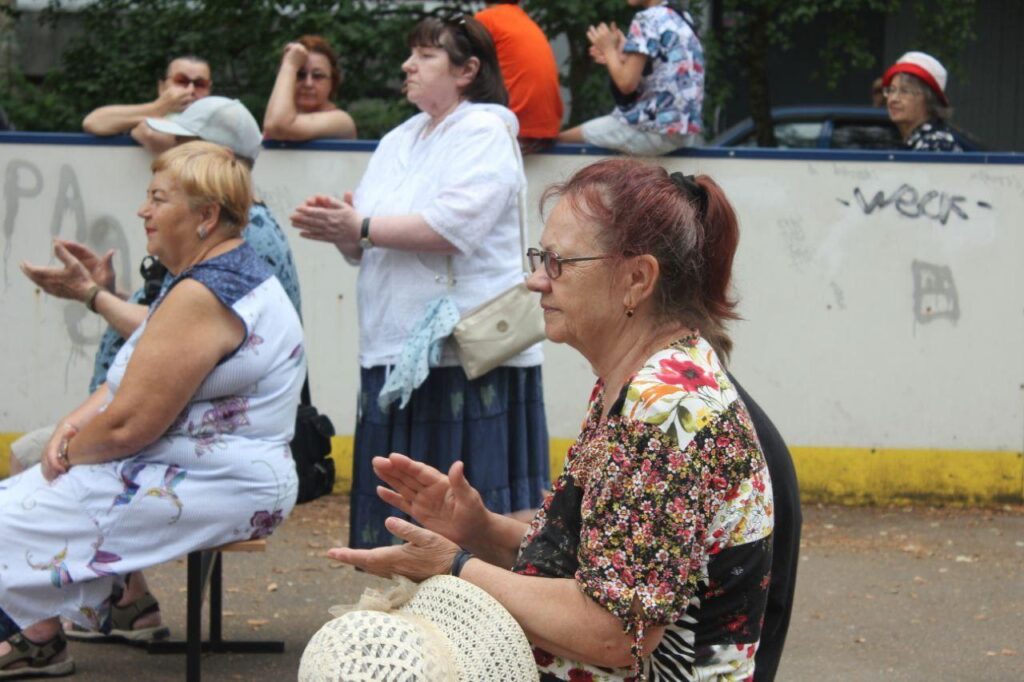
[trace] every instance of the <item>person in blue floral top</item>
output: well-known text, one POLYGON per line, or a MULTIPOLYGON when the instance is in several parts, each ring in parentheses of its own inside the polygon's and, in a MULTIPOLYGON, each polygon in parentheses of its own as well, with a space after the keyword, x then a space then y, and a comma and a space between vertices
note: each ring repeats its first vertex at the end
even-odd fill
POLYGON ((604 65, 608 70, 617 105, 612 114, 590 120, 559 135, 559 142, 581 142, 638 155, 660 155, 691 144, 700 133, 705 74, 703 49, 690 15, 671 0, 628 0, 631 6, 644 8, 634 16, 625 36, 616 26, 603 23, 589 28, 590 53, 595 62, 604 65))
POLYGON ((373 460, 375 471, 389 486, 378 494, 421 525, 392 517, 386 526, 406 544, 372 550, 333 548, 328 556, 374 573, 403 575, 418 580, 449 571, 491 593, 517 620, 531 641, 541 680, 746 680, 753 676, 770 576, 774 522, 772 483, 750 414, 725 368, 732 345, 725 324, 736 317, 730 274, 738 240, 737 218, 719 186, 707 176, 684 176, 632 159, 611 159, 586 167, 545 195, 556 199, 537 249, 528 252, 534 270, 528 285, 540 294, 549 340, 571 345, 585 357, 598 377, 580 433, 549 496, 529 525, 487 510, 457 462, 446 474, 398 454, 373 460))

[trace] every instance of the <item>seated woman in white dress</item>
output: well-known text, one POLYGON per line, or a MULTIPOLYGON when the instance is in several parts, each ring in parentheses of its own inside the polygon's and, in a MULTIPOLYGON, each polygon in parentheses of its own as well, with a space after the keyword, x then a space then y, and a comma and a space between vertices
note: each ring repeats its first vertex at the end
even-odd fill
POLYGON ((300 321, 283 287, 262 259, 240 238, 252 199, 249 169, 225 147, 193 141, 170 150, 153 162, 153 176, 141 209, 149 251, 176 276, 147 319, 117 354, 105 384, 59 422, 40 463, 0 485, 0 676, 58 676, 74 670, 58 617, 64 617, 85 628, 108 630, 113 586, 125 575, 196 550, 243 539, 265 537, 292 511, 298 486, 289 447, 305 365, 300 321))

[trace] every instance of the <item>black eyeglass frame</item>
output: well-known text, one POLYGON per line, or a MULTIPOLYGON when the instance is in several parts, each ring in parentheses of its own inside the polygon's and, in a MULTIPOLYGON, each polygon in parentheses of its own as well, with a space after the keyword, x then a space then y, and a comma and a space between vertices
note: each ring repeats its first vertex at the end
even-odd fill
POLYGON ((561 257, 555 252, 532 247, 526 250, 526 256, 532 273, 537 271, 538 261, 543 264, 547 275, 552 280, 558 279, 562 273, 562 265, 580 262, 610 259, 613 255, 608 255, 573 257, 561 257))

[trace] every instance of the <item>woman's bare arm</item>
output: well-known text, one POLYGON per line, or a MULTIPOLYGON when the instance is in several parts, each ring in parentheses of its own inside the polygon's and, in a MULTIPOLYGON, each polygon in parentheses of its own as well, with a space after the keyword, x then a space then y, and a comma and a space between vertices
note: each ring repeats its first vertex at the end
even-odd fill
MULTIPOLYGON (((462 569, 460 577, 482 588, 498 600, 516 619, 532 643, 553 654, 575 660, 606 667, 627 667, 632 665, 631 647, 633 640, 620 619, 581 591, 579 585, 572 578, 548 578, 516 574, 481 561, 469 560, 462 569)), ((648 626, 645 632, 643 654, 647 655, 657 647, 665 631, 665 626, 648 626)))
POLYGON ((119 459, 135 453, 161 436, 190 400, 200 385, 220 360, 235 349, 245 336, 242 322, 203 285, 193 280, 186 279, 174 287, 152 316, 133 354, 117 393, 106 409, 88 422, 70 442, 68 453, 71 464, 95 463, 119 459))

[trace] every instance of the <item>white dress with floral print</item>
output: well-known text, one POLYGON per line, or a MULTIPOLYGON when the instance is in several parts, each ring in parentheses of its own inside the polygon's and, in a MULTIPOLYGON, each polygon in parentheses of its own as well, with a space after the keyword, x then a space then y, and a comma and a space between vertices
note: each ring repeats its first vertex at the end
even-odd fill
MULTIPOLYGON (((44 618, 60 614, 87 628, 106 628, 112 585, 126 574, 179 557, 194 550, 267 535, 292 511, 298 484, 289 445, 294 427, 298 396, 305 374, 302 331, 295 309, 279 281, 247 244, 187 270, 176 281, 190 277, 204 284, 244 322, 246 334, 243 343, 207 376, 187 406, 163 436, 134 455, 102 464, 77 466, 48 485, 37 466, 0 483, 0 639, 44 618)), ((115 358, 106 383, 115 395, 138 341, 145 329, 145 323, 132 335, 115 358)))

